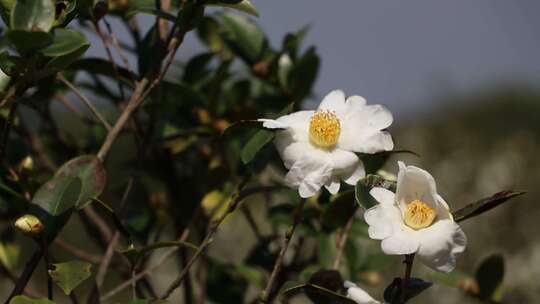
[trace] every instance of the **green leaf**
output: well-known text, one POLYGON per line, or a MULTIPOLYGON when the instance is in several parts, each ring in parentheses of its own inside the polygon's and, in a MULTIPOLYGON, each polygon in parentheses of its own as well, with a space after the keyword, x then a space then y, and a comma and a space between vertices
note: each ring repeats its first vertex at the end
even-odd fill
POLYGON ((52 301, 44 298, 37 299, 22 295, 18 295, 11 299, 12 300, 8 303, 11 304, 56 304, 52 301))
POLYGON ((247 164, 251 162, 259 151, 274 138, 274 132, 267 130, 260 130, 248 141, 244 147, 241 152, 241 157, 243 164, 247 164))
POLYGON ((286 289, 281 293, 289 297, 302 292, 308 293, 311 295, 310 299, 317 297, 318 301, 317 304, 319 303, 332 304, 330 303, 351 304, 356 304, 356 302, 349 298, 345 296, 332 291, 320 286, 315 285, 307 283, 299 285, 286 289))
POLYGON ((86 38, 81 32, 69 29, 58 28, 54 30, 53 34, 54 34, 53 42, 48 46, 40 51, 44 55, 50 57, 57 57, 67 55, 71 53, 75 52, 83 48, 88 48, 90 44, 86 38))
POLYGON ((71 261, 68 262, 53 264, 53 270, 49 270, 48 272, 54 282, 63 290, 66 295, 68 295, 79 285, 85 280, 91 276, 91 264, 86 262, 78 261, 71 261))
POLYGON ((220 52, 224 46, 224 42, 221 36, 220 37, 221 26, 213 17, 205 16, 201 21, 199 25, 196 30, 197 35, 202 42, 213 52, 216 53, 220 52))
POLYGON ((20 30, 32 32, 47 32, 52 28, 55 18, 55 6, 53 0, 17 0, 13 8, 11 15, 10 28, 13 30, 20 30))
MULTIPOLYGON (((69 66, 69 70, 72 71, 82 70, 87 72, 91 74, 102 75, 115 79, 117 78, 116 74, 110 62, 101 58, 86 58, 78 60, 69 66)), ((133 87, 133 80, 136 79, 136 76, 126 69, 121 67, 117 67, 119 78, 122 82, 127 84, 133 87)))
POLYGON ((84 155, 75 158, 67 162, 57 171, 56 176, 61 177, 66 177, 71 178, 75 177, 79 178, 82 183, 82 187, 79 199, 76 204, 76 207, 80 209, 93 198, 97 198, 103 191, 106 185, 106 173, 101 161, 95 155, 84 155))
POLYGON ((40 207, 51 215, 56 216, 71 208, 76 205, 80 196, 82 187, 81 179, 77 177, 60 176, 56 176, 50 180, 39 188, 32 200, 32 202, 40 207))
POLYGON ((371 174, 375 174, 378 170, 382 168, 383 166, 392 155, 397 154, 411 154, 419 157, 419 155, 412 151, 406 150, 395 150, 391 151, 385 151, 373 154, 357 154, 364 164, 366 173, 371 174))
POLYGON ((2 93, 6 91, 6 89, 8 86, 11 79, 11 77, 5 73, 0 68, 0 93, 2 93))
POLYGON ((242 12, 246 13, 255 17, 259 17, 259 13, 255 6, 254 6, 250 0, 237 0, 233 1, 221 0, 214 0, 210 1, 207 1, 206 4, 207 5, 211 6, 226 7, 232 8, 242 12))
POLYGON ((327 232, 331 232, 341 227, 344 227, 347 222, 351 216, 353 216, 357 208, 355 201, 355 195, 354 191, 350 190, 350 191, 341 192, 334 197, 323 213, 322 223, 323 227, 327 232))
POLYGON ((502 256, 497 254, 495 254, 486 258, 480 265, 477 269, 475 276, 479 287, 479 292, 478 296, 484 300, 493 300, 495 301, 500 300, 501 293, 500 292, 503 282, 505 270, 504 264, 504 260, 502 256))
POLYGON ((7 37, 9 40, 15 47, 19 53, 24 54, 29 54, 33 52, 37 51, 47 46, 53 42, 53 37, 50 33, 44 32, 32 32, 21 30, 11 30, 7 33, 7 37))
POLYGON ((257 63, 261 58, 267 45, 267 42, 263 31, 255 24, 248 19, 242 16, 223 13, 225 14, 221 14, 221 21, 227 30, 225 34, 224 39, 227 44, 231 49, 234 52, 250 65, 257 63))
POLYGON ((453 213, 454 221, 458 222, 477 216, 498 206, 504 203, 510 199, 524 194, 527 192, 501 191, 487 198, 485 198, 470 204, 454 212, 453 213))
POLYGON ((362 208, 366 210, 376 205, 377 201, 368 193, 374 187, 382 187, 391 190, 395 190, 395 183, 391 181, 388 181, 379 176, 370 174, 364 178, 358 181, 355 187, 355 197, 356 201, 362 208))
POLYGON ((21 253, 21 248, 19 243, 13 242, 2 241, 0 243, 0 263, 6 267, 7 269, 12 270, 16 267, 19 257, 21 253))
POLYGON ((176 22, 177 20, 176 16, 175 16, 164 11, 155 9, 156 8, 142 7, 135 8, 130 10, 126 13, 126 18, 130 19, 134 16, 139 13, 145 14, 152 15, 171 22, 176 22))
MULTIPOLYGON (((403 289, 402 278, 395 278, 389 286, 385 289, 384 294, 384 300, 390 304, 398 304, 405 303, 401 301, 403 289)), ((432 283, 416 278, 410 278, 406 291, 405 302, 416 296, 433 285, 432 283)))
POLYGON ((312 47, 294 64, 288 75, 288 90, 295 100, 296 101, 301 101, 310 94, 314 83, 318 74, 320 63, 320 59, 314 47, 312 47))

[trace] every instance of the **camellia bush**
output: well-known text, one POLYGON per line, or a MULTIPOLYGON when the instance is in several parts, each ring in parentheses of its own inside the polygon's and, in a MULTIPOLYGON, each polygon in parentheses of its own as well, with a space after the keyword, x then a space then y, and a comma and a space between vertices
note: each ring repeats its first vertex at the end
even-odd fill
POLYGON ((0 58, 1 129, 0 134, 0 210, 1 222, 0 257, 4 303, 291 303, 302 300, 317 303, 405 303, 433 285, 432 280, 416 276, 412 265, 423 264, 437 274, 435 283, 455 285, 472 298, 492 304, 500 301, 504 263, 500 256, 489 256, 478 269, 454 271, 470 240, 461 224, 523 193, 504 189, 456 209, 455 198, 441 196, 434 176, 424 169, 397 161, 402 154, 414 154, 415 147, 396 147, 389 129, 396 114, 353 93, 334 90, 319 99, 311 91, 321 63, 315 47, 302 45, 308 28, 285 34, 279 45, 272 45, 256 22, 257 8, 248 0, 128 0, 124 1, 64 0, 3 0, 0 5, 3 22, 0 58), (183 54, 185 36, 197 37, 203 47, 198 54, 183 54), (391 279, 380 274, 394 260, 401 260, 399 277, 391 279), (91 45, 107 54, 103 58, 87 55, 91 45), (379 281, 379 292, 365 292, 365 286, 379 281), (306 110, 305 101, 319 100, 316 110, 306 110))

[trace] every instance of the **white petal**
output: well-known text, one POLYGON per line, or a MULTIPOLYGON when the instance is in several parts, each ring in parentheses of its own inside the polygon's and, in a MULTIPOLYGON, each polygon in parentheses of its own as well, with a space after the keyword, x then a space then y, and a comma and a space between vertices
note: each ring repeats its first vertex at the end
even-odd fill
POLYGON ((287 128, 287 125, 284 123, 280 122, 276 120, 268 119, 258 119, 257 121, 263 122, 263 127, 271 129, 283 129, 287 128))
POLYGON ((369 225, 368 232, 370 238, 378 240, 382 240, 386 238, 391 236, 393 231, 392 225, 387 214, 387 210, 383 206, 377 205, 365 211, 364 216, 365 221, 369 225))
POLYGON ((344 285, 347 289, 347 297, 359 304, 380 304, 380 302, 372 298, 367 292, 360 288, 355 285, 354 283, 346 281, 344 285))
POLYGON ((467 242, 466 236, 458 224, 451 220, 441 220, 427 228, 416 231, 420 244, 417 254, 418 258, 427 266, 435 270, 446 272, 452 271, 455 267, 457 255, 465 250, 467 242))
POLYGON ((334 111, 338 116, 342 116, 340 114, 344 113, 346 112, 345 103, 345 95, 343 91, 339 90, 336 90, 332 91, 324 97, 318 108, 318 110, 327 110, 334 111))
POLYGON ((294 187, 298 187, 300 196, 306 198, 315 195, 322 186, 331 178, 332 168, 331 164, 327 159, 316 154, 308 154, 304 153, 304 157, 299 159, 294 163, 285 177, 285 181, 290 185, 294 187))
POLYGON ((393 255, 397 255, 410 254, 414 253, 418 250, 419 244, 415 237, 411 232, 399 229, 395 229, 395 225, 394 227, 392 236, 386 238, 381 242, 381 246, 382 250, 385 254, 393 255))
POLYGON ((354 168, 349 174, 343 174, 342 178, 344 182, 350 185, 356 185, 358 181, 366 176, 365 168, 363 162, 359 159, 354 168))
POLYGON ((286 168, 290 169, 295 162, 301 159, 306 156, 306 153, 310 153, 311 150, 314 150, 311 144, 307 142, 295 142, 290 133, 288 132, 278 132, 275 137, 274 142, 275 146, 283 161, 286 168))
POLYGON ((374 153, 384 151, 388 151, 393 149, 393 141, 389 133, 382 130, 388 127, 393 122, 392 114, 384 106, 378 105, 368 105, 366 106, 350 106, 346 107, 346 114, 340 116, 341 130, 341 134, 338 143, 338 147, 342 149, 363 153, 374 153))
POLYGON ((451 216, 448 210, 447 205, 443 199, 444 205, 438 198, 435 180, 431 174, 424 170, 414 166, 405 166, 403 162, 398 162, 399 168, 398 178, 397 182, 396 199, 401 209, 405 211, 407 204, 415 200, 419 200, 427 204, 437 212, 437 218, 440 220, 449 219, 451 216))
POLYGON ((331 179, 324 185, 325 187, 332 195, 337 193, 338 192, 340 187, 340 183, 339 179, 334 179, 336 178, 332 179, 331 179))
POLYGON ((313 115, 314 111, 299 111, 286 115, 282 116, 275 120, 263 120, 263 127, 273 128, 272 127, 286 128, 287 130, 282 132, 289 132, 294 140, 295 141, 309 141, 309 126, 310 120, 313 115))
POLYGON ((351 152, 343 150, 338 149, 334 149, 329 152, 329 158, 332 162, 334 170, 336 175, 343 173, 352 171, 356 167, 359 160, 358 156, 351 152))
POLYGON ((387 205, 393 205, 395 202, 395 194, 392 192, 384 188, 380 187, 375 187, 370 190, 370 195, 376 199, 379 203, 387 205))

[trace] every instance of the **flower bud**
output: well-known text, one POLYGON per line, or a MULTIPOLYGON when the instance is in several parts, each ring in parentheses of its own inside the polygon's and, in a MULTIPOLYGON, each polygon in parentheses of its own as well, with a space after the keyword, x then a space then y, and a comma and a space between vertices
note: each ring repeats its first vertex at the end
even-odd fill
POLYGON ((32 157, 30 156, 26 156, 19 164, 19 171, 22 172, 26 172, 24 173, 31 172, 34 168, 34 162, 32 157))
POLYGON ((25 234, 31 236, 36 236, 40 234, 43 230, 44 227, 41 221, 36 216, 29 214, 27 214, 22 216, 16 220, 14 225, 16 229, 25 234))

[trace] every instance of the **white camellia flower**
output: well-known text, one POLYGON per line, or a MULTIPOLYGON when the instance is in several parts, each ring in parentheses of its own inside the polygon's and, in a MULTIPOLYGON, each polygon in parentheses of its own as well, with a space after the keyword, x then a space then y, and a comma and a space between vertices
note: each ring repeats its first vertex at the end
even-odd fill
POLYGON ((359 96, 351 96, 346 98, 344 93, 338 89, 328 94, 323 100, 316 111, 301 111, 280 117, 276 120, 262 119, 264 127, 274 129, 284 129, 276 133, 275 144, 284 162, 285 167, 290 170, 285 179, 288 184, 299 189, 300 196, 305 198, 315 195, 323 185, 332 195, 339 191, 341 180, 350 185, 355 185, 357 181, 365 176, 365 171, 363 163, 354 152, 371 154, 383 151, 393 150, 393 142, 389 133, 383 130, 391 125, 393 121, 392 114, 382 105, 366 105, 366 100, 359 96))
POLYGON ((369 226, 369 236, 373 239, 382 240, 381 246, 384 253, 394 255, 415 254, 424 264, 433 269, 444 272, 450 272, 455 268, 456 260, 456 255, 464 251, 467 241, 465 234, 454 220, 447 204, 437 192, 434 178, 426 171, 414 166, 406 166, 403 162, 398 162, 399 168, 396 193, 383 188, 373 188, 369 193, 380 203, 365 212, 364 217, 369 226))
POLYGON ((367 292, 360 288, 355 284, 349 281, 345 281, 344 286, 347 290, 347 297, 359 304, 379 304, 382 303, 372 298, 367 292))

